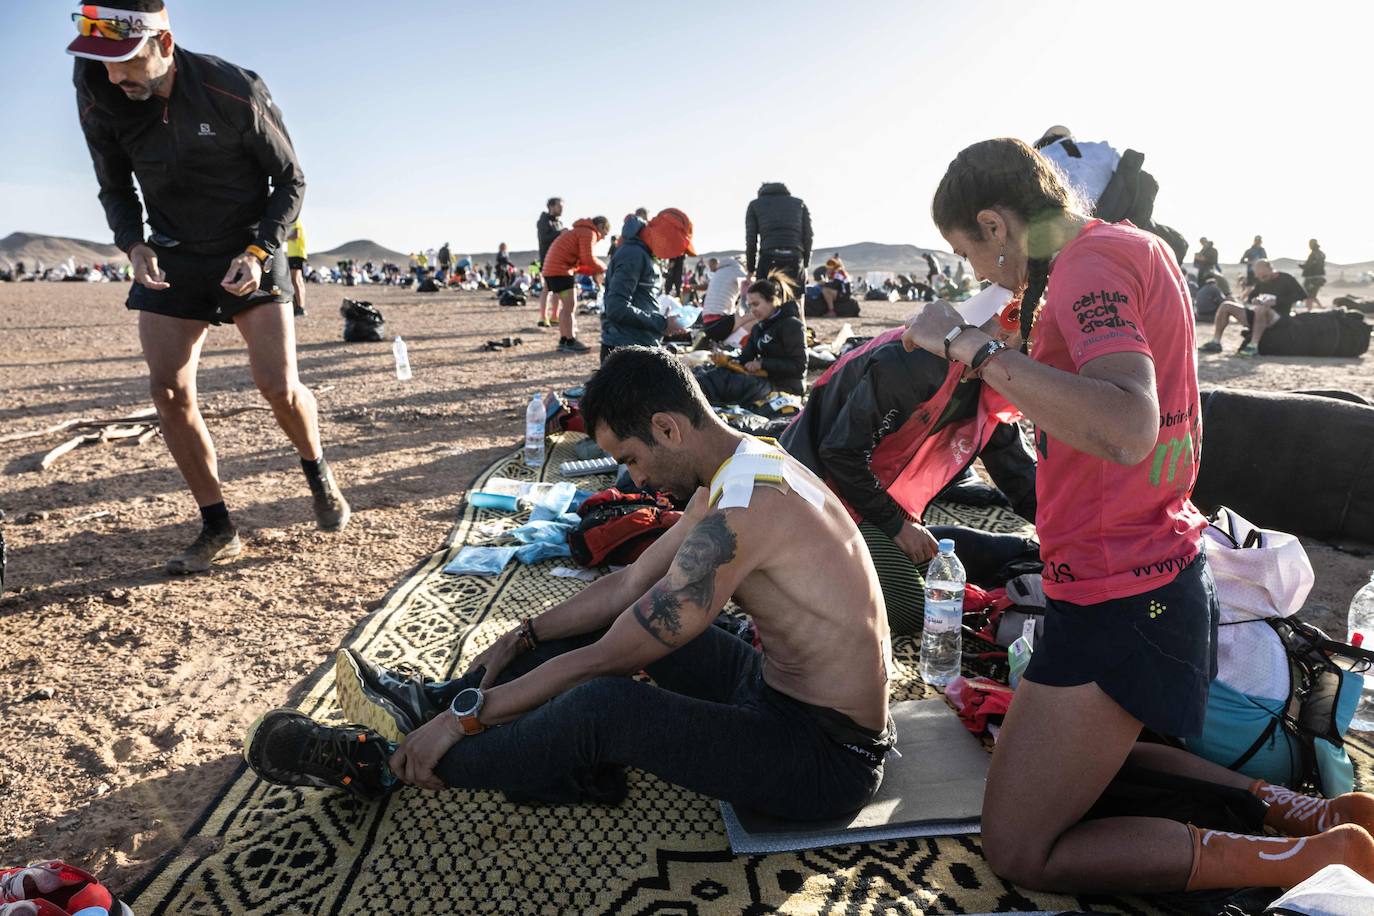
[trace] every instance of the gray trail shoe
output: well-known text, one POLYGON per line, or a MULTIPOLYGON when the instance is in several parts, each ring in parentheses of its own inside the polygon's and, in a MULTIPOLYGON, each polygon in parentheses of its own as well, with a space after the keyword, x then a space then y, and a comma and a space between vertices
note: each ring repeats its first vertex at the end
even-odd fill
POLYGON ((351 516, 351 508, 338 486, 330 466, 326 463, 318 480, 307 477, 313 500, 313 506, 317 521, 317 526, 320 530, 334 532, 345 528, 351 516))
POLYGON ((439 712, 428 699, 424 690, 427 679, 394 672, 368 662, 355 650, 346 648, 337 651, 334 668, 336 697, 346 720, 369 728, 393 742, 400 742, 405 735, 421 726, 439 712))
POLYGON ((235 529, 216 531, 203 526, 200 534, 190 546, 169 560, 165 568, 167 573, 176 575, 207 571, 213 564, 227 562, 239 556, 242 551, 242 544, 235 529))

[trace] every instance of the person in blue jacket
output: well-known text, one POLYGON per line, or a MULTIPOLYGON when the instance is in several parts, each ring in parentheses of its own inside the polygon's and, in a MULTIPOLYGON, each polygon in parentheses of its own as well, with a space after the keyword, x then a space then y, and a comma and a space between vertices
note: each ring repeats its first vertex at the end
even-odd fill
POLYGON ((685 255, 694 256, 691 220, 680 210, 668 207, 646 223, 637 216, 632 215, 626 218, 618 246, 606 273, 600 357, 603 364, 611 352, 619 347, 635 345, 656 346, 661 344, 665 334, 681 330, 675 321, 661 311, 657 302, 662 289, 662 275, 655 258, 669 260, 685 255))

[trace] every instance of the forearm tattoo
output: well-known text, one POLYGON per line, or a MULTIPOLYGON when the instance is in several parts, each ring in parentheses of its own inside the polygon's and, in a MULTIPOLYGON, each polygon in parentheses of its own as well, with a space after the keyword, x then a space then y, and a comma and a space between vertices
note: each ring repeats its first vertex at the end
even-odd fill
POLYGON ((667 575, 634 605, 635 619, 660 643, 671 648, 679 646, 682 627, 681 610, 686 603, 707 610, 714 593, 718 568, 734 560, 736 553, 736 538, 723 513, 714 513, 699 523, 683 542, 667 575))

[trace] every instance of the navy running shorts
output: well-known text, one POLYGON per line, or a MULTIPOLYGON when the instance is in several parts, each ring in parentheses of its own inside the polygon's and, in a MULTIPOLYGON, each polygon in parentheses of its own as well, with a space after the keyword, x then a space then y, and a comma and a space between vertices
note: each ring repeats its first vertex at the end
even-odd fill
POLYGON ((1047 598, 1044 635, 1036 644, 1024 678, 1044 686, 1069 687, 1094 682, 1127 712, 1157 734, 1172 737, 1194 737, 1201 734, 1210 684, 1217 672, 1216 644, 1219 609, 1213 581, 1205 556, 1202 552, 1168 584, 1142 594, 1084 606, 1047 598))

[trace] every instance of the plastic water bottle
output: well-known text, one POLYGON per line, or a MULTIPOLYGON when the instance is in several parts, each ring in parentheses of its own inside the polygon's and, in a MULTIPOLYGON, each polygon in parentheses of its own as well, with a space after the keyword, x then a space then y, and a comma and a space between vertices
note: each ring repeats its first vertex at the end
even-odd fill
MULTIPOLYGON (((1369 581, 1355 595, 1350 606, 1348 621, 1348 643, 1368 649, 1374 649, 1374 573, 1369 581)), ((1364 731, 1374 731, 1374 670, 1363 672, 1364 687, 1360 701, 1351 723, 1352 728, 1364 731)))
POLYGON ((929 685, 942 688, 960 673, 962 649, 962 614, 966 575, 964 568, 954 552, 954 542, 948 538, 938 541, 939 551, 926 572, 924 622, 920 654, 920 671, 922 679, 929 685))
POLYGON ((402 338, 398 335, 395 339, 393 345, 397 380, 408 381, 412 376, 407 347, 402 338))
POLYGON ((528 467, 535 468, 541 467, 544 459, 546 424, 546 416, 543 398, 539 393, 535 393, 527 407, 524 455, 524 462, 528 467))

